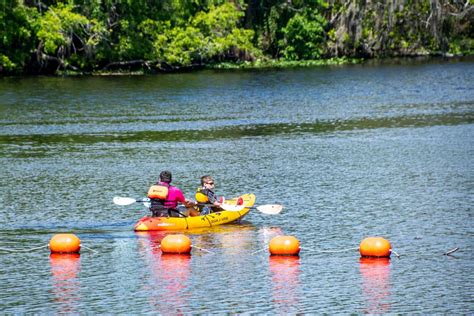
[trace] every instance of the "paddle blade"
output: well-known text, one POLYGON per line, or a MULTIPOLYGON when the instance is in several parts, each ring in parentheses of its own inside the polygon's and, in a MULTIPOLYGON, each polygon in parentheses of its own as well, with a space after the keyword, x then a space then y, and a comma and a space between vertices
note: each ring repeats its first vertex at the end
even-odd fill
POLYGON ((117 205, 122 205, 122 206, 126 205, 130 205, 138 201, 132 198, 122 197, 114 197, 113 199, 113 203, 117 205))
POLYGON ((279 214, 282 211, 283 207, 282 205, 276 204, 271 204, 267 205, 262 205, 257 207, 257 210, 261 212, 261 213, 273 215, 279 214))

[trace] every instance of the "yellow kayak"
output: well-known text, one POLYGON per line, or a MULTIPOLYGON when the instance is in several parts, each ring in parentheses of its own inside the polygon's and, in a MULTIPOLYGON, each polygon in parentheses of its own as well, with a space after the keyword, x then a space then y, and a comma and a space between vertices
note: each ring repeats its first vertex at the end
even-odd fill
MULTIPOLYGON (((225 210, 205 215, 190 217, 152 217, 146 216, 140 219, 135 225, 134 230, 137 231, 152 231, 175 230, 185 230, 189 229, 210 227, 230 223, 241 219, 249 212, 251 207, 254 206, 256 198, 254 194, 245 194, 240 196, 243 200, 244 208, 235 211, 225 210)), ((239 197, 231 200, 226 200, 226 204, 232 205, 236 203, 239 197)))

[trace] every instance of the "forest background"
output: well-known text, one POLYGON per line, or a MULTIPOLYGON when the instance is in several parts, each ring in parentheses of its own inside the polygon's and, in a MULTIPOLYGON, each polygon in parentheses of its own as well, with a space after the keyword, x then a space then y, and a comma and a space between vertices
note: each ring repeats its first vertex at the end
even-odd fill
POLYGON ((474 43, 473 38, 474 0, 388 0, 384 1, 358 0, 143 0, 0 0, 0 75, 31 74, 138 72, 147 73, 178 71, 208 67, 278 67, 288 65, 309 65, 353 62, 361 59, 400 56, 459 55, 472 55, 474 43))

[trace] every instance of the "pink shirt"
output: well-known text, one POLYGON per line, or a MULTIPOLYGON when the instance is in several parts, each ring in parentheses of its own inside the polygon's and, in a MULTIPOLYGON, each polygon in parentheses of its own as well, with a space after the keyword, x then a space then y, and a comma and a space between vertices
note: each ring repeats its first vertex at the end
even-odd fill
MULTIPOLYGON (((178 202, 185 203, 185 199, 184 195, 180 189, 176 187, 169 185, 168 189, 168 198, 167 196, 165 203, 164 201, 164 206, 167 208, 176 208, 178 203, 178 202)), ((168 185, 167 183, 160 182, 161 185, 168 185)))

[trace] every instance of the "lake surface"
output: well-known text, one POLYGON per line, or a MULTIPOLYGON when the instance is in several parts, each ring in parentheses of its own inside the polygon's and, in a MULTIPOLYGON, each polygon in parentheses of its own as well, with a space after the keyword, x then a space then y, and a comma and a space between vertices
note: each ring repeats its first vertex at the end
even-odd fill
POLYGON ((207 71, 156 76, 55 78, 0 78, 0 286, 0 309, 1 313, 182 314, 230 313, 281 314, 314 313, 399 314, 472 314, 474 310, 474 222, 474 60, 455 61, 401 62, 349 66, 230 72, 207 71), (173 171, 173 182, 191 199, 202 175, 214 175, 217 194, 231 197, 245 193, 256 193, 258 205, 278 203, 286 206, 280 215, 265 215, 253 210, 241 223, 186 233, 195 247, 190 256, 162 255, 158 245, 164 233, 140 234, 133 231, 134 222, 149 212, 142 205, 118 206, 111 203, 114 196, 142 198, 164 168, 173 171), (356 249, 367 236, 383 236, 400 256, 387 260, 363 260, 356 249), (80 256, 51 256, 46 246, 53 235, 64 232, 77 234, 83 245, 80 256), (268 256, 268 241, 276 235, 294 235, 302 245, 300 258, 268 256), (442 255, 457 246, 459 250, 450 256, 442 255))

